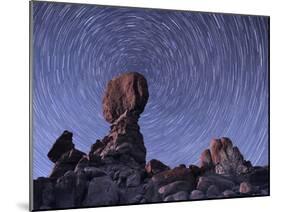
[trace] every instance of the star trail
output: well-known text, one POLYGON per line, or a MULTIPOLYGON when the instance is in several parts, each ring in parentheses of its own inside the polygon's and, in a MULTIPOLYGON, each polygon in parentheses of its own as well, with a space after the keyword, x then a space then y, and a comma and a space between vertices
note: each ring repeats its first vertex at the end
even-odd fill
POLYGON ((109 80, 123 72, 136 71, 144 75, 148 82, 150 97, 139 122, 147 151, 147 160, 155 158, 173 167, 179 164, 198 164, 200 153, 208 147, 211 139, 224 136, 229 137, 247 159, 255 165, 267 165, 268 159, 268 17, 178 11, 112 7, 61 3, 33 2, 33 101, 32 105, 33 113, 33 178, 49 175, 53 165, 46 155, 53 143, 65 129, 74 132, 73 138, 76 148, 88 153, 92 143, 106 135, 109 130, 109 125, 102 116, 102 99, 106 84, 109 80))

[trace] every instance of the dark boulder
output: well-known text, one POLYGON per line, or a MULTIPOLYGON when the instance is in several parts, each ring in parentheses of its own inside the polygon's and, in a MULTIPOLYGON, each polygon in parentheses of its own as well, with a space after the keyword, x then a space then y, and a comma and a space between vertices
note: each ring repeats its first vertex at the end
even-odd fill
POLYGON ((184 181, 189 182, 191 187, 194 186, 195 186, 195 178, 193 174, 190 169, 186 168, 176 167, 176 168, 162 172, 157 174, 152 177, 152 180, 156 185, 161 186, 166 185, 172 182, 179 181, 184 181))
POLYGON ((72 138, 73 134, 72 133, 68 131, 64 131, 61 136, 57 139, 48 153, 48 155, 47 155, 50 160, 55 163, 63 154, 69 151, 74 148, 74 143, 73 145, 72 138))
POLYGON ((74 172, 72 171, 68 171, 65 175, 57 179, 57 181, 55 187, 55 193, 56 207, 59 208, 68 208, 75 207, 76 203, 75 205, 76 185, 76 176, 74 172))
POLYGON ((162 200, 161 196, 158 191, 158 186, 151 180, 150 180, 145 184, 143 186, 144 192, 144 196, 146 200, 147 204, 148 203, 158 202, 162 200))
POLYGON ((74 170, 76 166, 83 156, 85 156, 85 153, 75 149, 71 149, 71 150, 65 153, 57 160, 52 172, 49 177, 52 178, 57 178, 64 175, 67 171, 74 170))
POLYGON ((197 167, 199 166, 193 165, 189 165, 189 167, 188 167, 191 171, 192 173, 195 177, 196 178, 203 174, 204 173, 204 169, 197 167))
POLYGON ((159 188, 158 191, 164 198, 168 196, 169 195, 174 194, 180 191, 184 191, 188 192, 192 191, 194 187, 190 182, 186 181, 176 181, 171 183, 170 183, 159 188))
POLYGON ((119 194, 117 185, 108 177, 107 176, 103 176, 101 177, 97 177, 93 178, 89 184, 88 191, 83 206, 99 206, 114 205, 118 203, 119 201, 119 194))
POLYGON ((151 177, 154 175, 159 173, 170 169, 171 168, 160 161, 155 159, 153 159, 151 160, 147 163, 145 167, 146 172, 150 178, 151 177))
POLYGON ((190 194, 189 198, 192 200, 203 199, 205 198, 205 196, 203 192, 199 190, 193 190, 190 194))
POLYGON ((189 194, 185 191, 180 191, 176 193, 168 196, 164 198, 163 202, 164 200, 164 202, 177 201, 181 201, 188 200, 189 198, 189 194))
POLYGON ((74 171, 77 172, 81 170, 84 170, 84 168, 90 166, 89 157, 88 155, 83 155, 79 161, 78 162, 76 166, 75 167, 74 171))
POLYGON ((202 190, 200 191, 206 192, 211 185, 215 185, 220 191, 223 191, 227 189, 231 189, 235 186, 235 182, 234 182, 229 178, 221 176, 217 174, 214 174, 210 175, 200 176, 197 185, 197 190, 202 190))
POLYGON ((207 199, 208 198, 216 198, 220 195, 220 191, 216 185, 212 185, 210 186, 209 186, 206 192, 207 199))

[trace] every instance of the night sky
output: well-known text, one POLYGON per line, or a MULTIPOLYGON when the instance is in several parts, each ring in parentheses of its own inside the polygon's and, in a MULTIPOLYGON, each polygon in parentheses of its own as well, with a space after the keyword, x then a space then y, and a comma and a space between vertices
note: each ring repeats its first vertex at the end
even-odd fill
POLYGON ((234 144, 239 147, 246 159, 257 165, 264 165, 268 163, 268 17, 200 13, 194 12, 108 7, 89 5, 33 2, 33 154, 33 178, 49 175, 54 164, 47 158, 47 151, 64 130, 72 131, 76 148, 88 153, 93 142, 104 137, 109 131, 109 125, 102 116, 102 99, 106 84, 109 80, 123 72, 136 71, 144 75, 148 82, 150 97, 139 122, 147 150, 147 160, 155 158, 173 167, 179 164, 198 164, 200 153, 209 146, 210 139, 225 136, 231 138, 234 144))

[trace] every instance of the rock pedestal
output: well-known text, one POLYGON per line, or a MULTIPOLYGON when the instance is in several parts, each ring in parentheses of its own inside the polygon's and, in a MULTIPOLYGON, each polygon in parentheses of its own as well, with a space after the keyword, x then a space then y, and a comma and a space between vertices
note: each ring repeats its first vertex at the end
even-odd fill
POLYGON ((138 115, 134 112, 125 111, 111 126, 111 130, 110 130, 109 134, 92 146, 90 153, 91 158, 100 158, 103 160, 110 157, 117 158, 122 156, 127 155, 133 158, 137 163, 145 165, 146 149, 144 145, 142 133, 141 135, 140 130, 138 123, 138 115))

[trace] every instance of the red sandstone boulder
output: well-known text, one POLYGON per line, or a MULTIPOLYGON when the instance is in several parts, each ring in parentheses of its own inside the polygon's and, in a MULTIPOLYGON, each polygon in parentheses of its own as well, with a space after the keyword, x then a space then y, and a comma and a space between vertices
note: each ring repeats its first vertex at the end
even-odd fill
POLYGON ((136 72, 128 72, 121 75, 109 81, 106 88, 105 93, 103 100, 103 113, 104 117, 109 123, 113 123, 116 120, 126 111, 134 111, 138 115, 142 113, 148 100, 149 96, 147 82, 143 75, 136 72))

